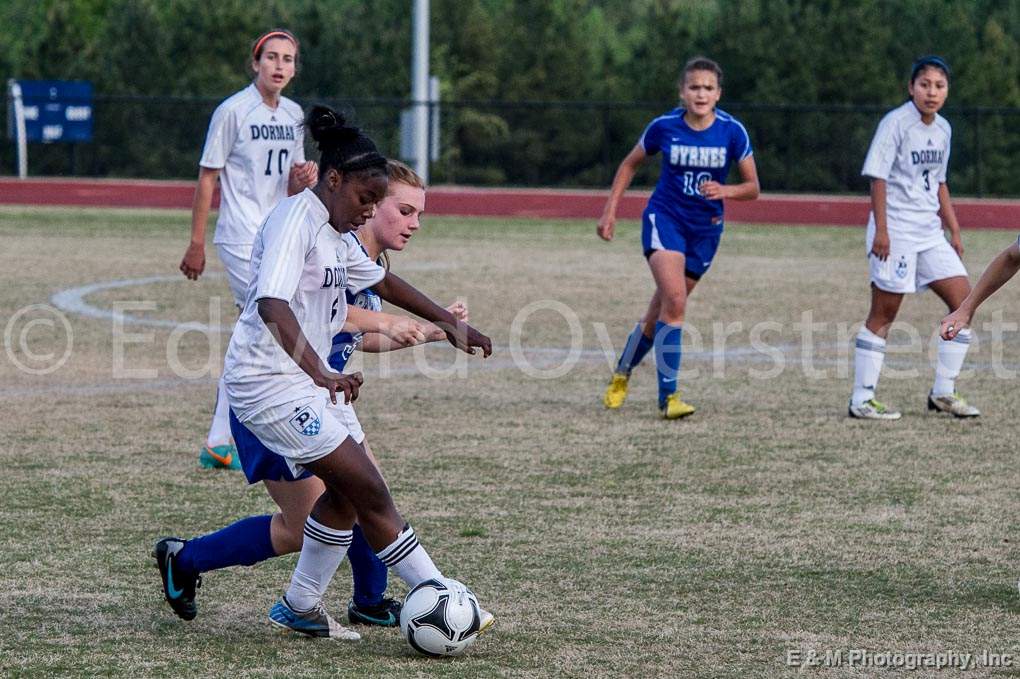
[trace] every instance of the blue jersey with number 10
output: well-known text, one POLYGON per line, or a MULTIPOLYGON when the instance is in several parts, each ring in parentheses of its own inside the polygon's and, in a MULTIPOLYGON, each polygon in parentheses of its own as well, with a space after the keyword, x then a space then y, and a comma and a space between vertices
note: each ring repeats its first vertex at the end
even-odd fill
POLYGON ((653 120, 644 131, 639 142, 647 155, 663 152, 662 168, 659 180, 649 201, 649 208, 672 215, 678 221, 691 227, 722 228, 723 201, 703 198, 698 189, 703 182, 711 180, 724 184, 732 164, 752 155, 750 139, 744 126, 729 114, 717 109, 715 121, 705 130, 692 130, 684 120, 685 109, 678 108, 653 120))

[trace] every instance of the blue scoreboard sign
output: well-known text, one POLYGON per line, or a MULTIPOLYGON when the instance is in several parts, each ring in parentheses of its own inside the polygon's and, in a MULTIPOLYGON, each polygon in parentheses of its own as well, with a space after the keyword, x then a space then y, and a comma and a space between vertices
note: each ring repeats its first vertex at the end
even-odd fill
POLYGON ((26 137, 28 142, 87 142, 93 139, 93 85, 88 81, 23 80, 17 82, 21 89, 24 112, 26 137))

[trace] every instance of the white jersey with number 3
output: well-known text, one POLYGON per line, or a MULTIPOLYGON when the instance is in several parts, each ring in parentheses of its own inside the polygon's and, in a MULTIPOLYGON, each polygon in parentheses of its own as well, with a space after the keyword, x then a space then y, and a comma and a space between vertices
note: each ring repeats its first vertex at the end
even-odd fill
POLYGON ((271 209, 287 195, 288 178, 292 162, 304 162, 303 114, 299 105, 282 96, 276 110, 267 106, 253 83, 221 103, 213 113, 200 162, 201 167, 220 170, 221 199, 214 240, 215 244, 252 244, 257 230, 271 209))
MULTIPOLYGON (((911 100, 886 114, 880 123, 870 146, 862 172, 864 176, 887 181, 887 218, 890 241, 895 248, 897 244, 919 250, 945 242, 939 211, 938 189, 941 184, 946 182, 951 140, 951 125, 938 114, 930 125, 923 122, 920 113, 911 100)), ((873 235, 874 216, 872 216, 868 239, 869 243, 873 235)))
POLYGON ((324 365, 328 364, 333 338, 342 328, 347 316, 346 290, 354 294, 377 283, 385 276, 385 269, 368 258, 355 239, 338 233, 328 222, 328 210, 310 188, 283 200, 272 211, 259 231, 252 252, 251 277, 243 310, 233 332, 225 359, 224 380, 232 409, 242 422, 266 408, 289 402, 295 393, 306 393, 315 388, 310 378, 284 350, 270 332, 258 312, 258 300, 265 298, 280 299, 288 303, 305 337, 324 365))

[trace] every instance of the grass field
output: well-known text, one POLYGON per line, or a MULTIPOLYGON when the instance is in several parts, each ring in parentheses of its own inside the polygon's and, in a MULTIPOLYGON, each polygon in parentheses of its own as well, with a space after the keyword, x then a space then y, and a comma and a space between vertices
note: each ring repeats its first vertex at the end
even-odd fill
MULTIPOLYGON (((187 236, 185 212, 0 209, 0 317, 8 331, 0 361, 0 435, 4 473, 0 479, 0 674, 7 676, 343 676, 585 676, 781 677, 797 674, 786 662, 788 651, 1011 653, 1014 667, 972 670, 966 676, 1018 676, 1020 471, 1016 449, 1020 344, 1015 327, 997 343, 981 324, 959 388, 985 412, 978 421, 955 421, 923 412, 932 373, 925 347, 943 308, 931 293, 906 300, 879 395, 905 412, 899 423, 860 423, 844 417, 853 372, 849 340, 867 311, 867 288, 861 229, 730 226, 714 267, 694 295, 687 320, 685 394, 700 410, 689 420, 667 423, 656 418, 652 361, 637 369, 625 408, 607 413, 599 403, 614 354, 652 292, 634 224, 624 224, 614 245, 596 240, 593 223, 432 219, 392 267, 441 301, 465 299, 475 325, 492 336, 498 349, 491 358, 461 361, 446 347, 362 359, 366 380, 357 410, 400 506, 446 574, 468 582, 497 617, 495 630, 460 659, 436 662, 415 656, 393 630, 368 630, 360 645, 307 641, 273 633, 265 616, 288 579, 295 557, 206 575, 195 622, 182 623, 166 607, 148 554, 154 540, 166 534, 194 535, 273 506, 260 487, 247 487, 239 475, 196 468, 226 337, 130 323, 116 333, 112 320, 65 313, 74 341, 67 363, 46 375, 18 369, 12 356, 38 373, 63 346, 38 319, 54 293, 98 282, 166 276, 166 281, 96 291, 83 299, 96 309, 148 302, 135 319, 209 323, 228 325, 233 316, 223 278, 174 279, 187 236), (817 326, 808 345, 799 326, 806 311, 817 326), (422 375, 423 360, 434 369, 454 366, 444 378, 422 375)), ((968 231, 966 262, 974 278, 1014 234, 968 231)), ((979 321, 1018 322, 1019 284, 988 301, 979 321)), ((351 585, 346 563, 332 586, 328 604, 338 613, 346 603, 351 585)), ((844 667, 806 671, 817 676, 873 676, 886 670, 844 667)))

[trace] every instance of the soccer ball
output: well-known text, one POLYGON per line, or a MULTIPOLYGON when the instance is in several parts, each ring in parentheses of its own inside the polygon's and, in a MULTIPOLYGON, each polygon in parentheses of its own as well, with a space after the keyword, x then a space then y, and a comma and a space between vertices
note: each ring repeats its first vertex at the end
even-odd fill
POLYGON ((414 587, 406 596, 400 616, 400 628, 411 647, 420 653, 432 657, 457 656, 467 650, 476 640, 480 625, 479 605, 472 591, 456 580, 445 578, 427 580, 414 587))

